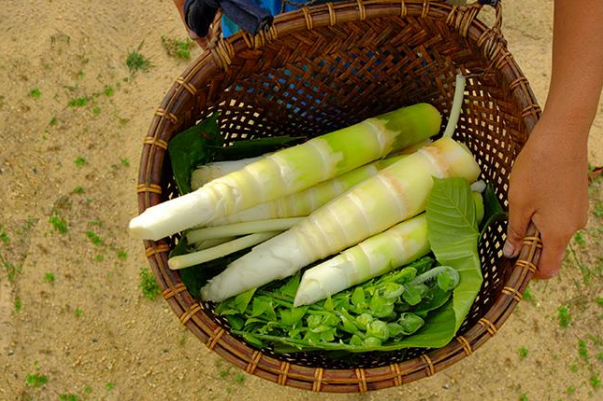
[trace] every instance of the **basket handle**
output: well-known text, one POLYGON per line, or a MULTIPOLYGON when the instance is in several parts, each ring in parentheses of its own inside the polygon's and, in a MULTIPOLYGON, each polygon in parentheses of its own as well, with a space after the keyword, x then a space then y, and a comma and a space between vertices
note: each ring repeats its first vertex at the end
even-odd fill
POLYGON ((466 0, 446 0, 447 3, 453 6, 447 20, 448 24, 453 26, 457 29, 463 37, 466 37, 469 29, 482 10, 484 6, 489 6, 495 9, 495 21, 488 31, 486 36, 494 36, 502 38, 502 34, 501 30, 502 24, 502 5, 500 0, 477 0, 470 4, 466 4, 466 0))

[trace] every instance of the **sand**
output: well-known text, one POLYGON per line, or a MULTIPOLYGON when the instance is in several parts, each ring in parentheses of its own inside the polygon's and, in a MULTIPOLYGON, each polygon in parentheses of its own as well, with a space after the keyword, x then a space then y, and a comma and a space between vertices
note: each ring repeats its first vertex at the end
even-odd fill
MULTIPOLYGON (((594 215, 603 200, 600 182, 592 188, 592 220, 580 239, 571 243, 575 253, 569 255, 559 279, 531 284, 532 302, 524 301, 498 334, 472 356, 431 378, 374 394, 344 396, 318 395, 278 386, 232 368, 185 330, 162 299, 145 299, 137 285, 140 268, 147 265, 141 242, 128 238, 124 227, 137 210, 135 189, 141 144, 157 104, 188 62, 169 57, 161 45, 161 37, 184 38, 184 30, 170 0, 150 1, 3 0, 0 10, 0 230, 0 289, 0 400, 57 400, 61 395, 74 394, 81 400, 310 400, 518 400, 523 394, 531 400, 594 400, 603 398, 603 390, 596 390, 596 378, 603 378, 603 362, 595 356, 603 351, 603 308, 595 303, 595 297, 603 297, 602 260, 599 241, 602 219, 594 215), (129 52, 139 47, 153 65, 149 71, 132 76, 124 63, 129 52), (557 310, 565 305, 571 318, 568 328, 560 327, 557 310), (48 221, 53 216, 66 221, 67 233, 61 234, 48 221), (68 107, 70 100, 87 97, 84 107, 68 107), (580 358, 578 342, 583 339, 589 356, 580 358), (595 272, 586 285, 586 268, 595 272)), ((510 49, 530 81, 541 104, 545 101, 550 76, 552 0, 505 0, 504 30, 510 49)), ((591 165, 603 165, 603 108, 593 126, 589 152, 591 165)), ((201 53, 194 48, 193 58, 201 53)))

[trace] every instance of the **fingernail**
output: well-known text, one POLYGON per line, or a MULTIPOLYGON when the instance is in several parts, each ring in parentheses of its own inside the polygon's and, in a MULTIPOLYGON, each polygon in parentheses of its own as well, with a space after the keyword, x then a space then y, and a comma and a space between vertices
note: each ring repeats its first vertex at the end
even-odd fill
POLYGON ((510 242, 506 241, 503 249, 503 253, 505 257, 510 258, 514 255, 514 250, 515 250, 514 246, 510 242))

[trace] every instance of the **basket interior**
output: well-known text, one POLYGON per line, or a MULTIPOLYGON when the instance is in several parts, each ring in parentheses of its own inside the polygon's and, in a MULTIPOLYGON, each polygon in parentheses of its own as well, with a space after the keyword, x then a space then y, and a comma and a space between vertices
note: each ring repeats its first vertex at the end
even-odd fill
MULTIPOLYGON (((229 143, 243 139, 284 135, 312 137, 346 126, 387 111, 419 102, 429 102, 438 108, 443 116, 447 116, 451 106, 456 73, 462 72, 467 78, 465 103, 455 136, 471 149, 482 169, 482 178, 495 185, 497 195, 506 209, 508 178, 512 163, 527 137, 527 130, 521 120, 521 111, 511 98, 509 83, 499 71, 489 66, 474 43, 460 35, 440 19, 385 17, 298 32, 284 37, 255 50, 245 50, 237 53, 227 71, 217 70, 211 80, 203 85, 175 133, 194 124, 216 110, 221 112, 220 123, 222 134, 229 143)), ((484 278, 482 289, 461 329, 462 333, 475 324, 489 309, 499 294, 511 264, 502 257, 505 223, 497 223, 487 229, 479 248, 484 278)), ((340 368, 376 367, 411 359, 426 351, 419 349, 397 352, 357 354, 350 359, 332 358, 322 353, 299 353, 291 355, 275 355, 269 350, 263 351, 279 359, 313 367, 340 368)), ((164 197, 175 197, 175 185, 170 178, 169 162, 165 160, 162 184, 164 197)), ((214 304, 203 303, 206 313, 222 326, 228 328, 226 321, 212 314, 214 304)))

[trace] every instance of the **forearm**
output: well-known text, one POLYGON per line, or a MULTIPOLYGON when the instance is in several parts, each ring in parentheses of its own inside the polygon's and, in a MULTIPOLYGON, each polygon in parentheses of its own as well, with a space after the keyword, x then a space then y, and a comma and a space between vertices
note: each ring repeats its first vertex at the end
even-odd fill
POLYGON ((184 20, 184 6, 185 0, 173 0, 175 4, 182 19, 184 20))
POLYGON ((586 147, 588 132, 596 114, 603 82, 603 0, 555 0, 554 34, 553 39, 553 63, 551 85, 543 116, 547 118, 553 118, 568 129, 567 136, 558 139, 564 142, 573 142, 574 145, 586 147))

